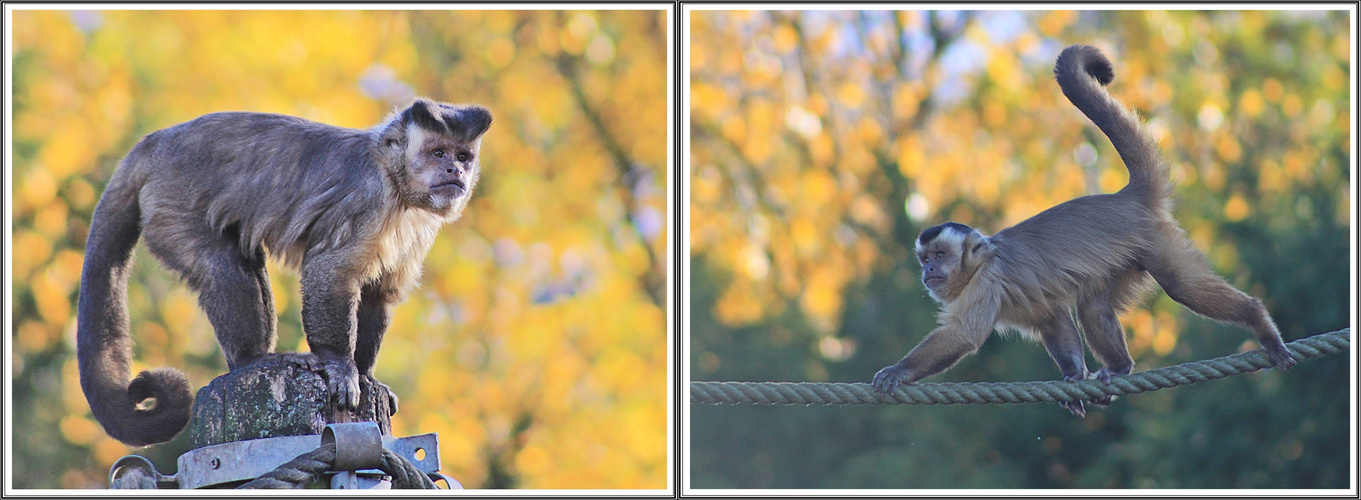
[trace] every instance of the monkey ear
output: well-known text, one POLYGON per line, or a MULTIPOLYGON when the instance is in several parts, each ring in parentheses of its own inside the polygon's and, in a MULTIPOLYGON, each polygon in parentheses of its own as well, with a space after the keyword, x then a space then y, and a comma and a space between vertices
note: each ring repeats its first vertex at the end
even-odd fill
POLYGON ((493 120, 491 113, 484 107, 476 105, 463 105, 458 107, 457 119, 454 122, 454 128, 462 130, 464 138, 470 141, 479 137, 485 133, 489 128, 493 120))
POLYGON ((975 230, 969 233, 964 242, 963 249, 964 253, 979 259, 988 257, 997 249, 991 239, 975 230))
POLYGON ((442 119, 435 114, 439 111, 432 109, 435 105, 430 101, 425 99, 416 99, 407 109, 403 114, 403 122, 408 123, 414 123, 423 129, 434 132, 441 133, 447 133, 447 128, 442 119))
POLYGON ((397 119, 389 121, 381 130, 380 135, 380 140, 383 146, 389 148, 401 148, 406 136, 406 125, 402 123, 404 120, 397 119))

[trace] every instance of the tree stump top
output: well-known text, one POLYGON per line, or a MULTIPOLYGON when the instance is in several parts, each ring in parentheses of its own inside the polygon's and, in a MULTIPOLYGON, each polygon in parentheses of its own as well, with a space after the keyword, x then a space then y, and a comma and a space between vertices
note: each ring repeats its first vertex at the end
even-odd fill
POLYGON ((318 365, 313 354, 270 354, 251 364, 218 377, 197 392, 189 428, 192 449, 229 442, 272 437, 320 434, 327 424, 341 422, 371 421, 377 423, 383 435, 391 435, 390 409, 385 390, 375 396, 373 381, 367 376, 360 376, 360 407, 354 412, 336 409, 332 403, 325 376, 310 368, 318 365))

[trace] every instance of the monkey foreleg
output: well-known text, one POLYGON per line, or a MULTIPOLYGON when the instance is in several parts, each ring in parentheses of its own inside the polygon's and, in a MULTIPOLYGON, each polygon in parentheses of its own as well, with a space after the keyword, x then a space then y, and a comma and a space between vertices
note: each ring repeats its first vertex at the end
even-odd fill
POLYGON ((357 340, 354 357, 359 373, 369 378, 375 391, 385 391, 391 414, 395 414, 398 408, 398 397, 390 388, 376 379, 373 372, 377 356, 385 331, 389 324, 392 304, 398 302, 399 294, 389 287, 385 287, 380 284, 368 284, 361 288, 360 302, 357 312, 357 340))
POLYGON ((872 385, 877 391, 887 394, 893 393, 899 384, 907 384, 948 369, 964 357, 977 351, 991 331, 991 324, 986 329, 978 328, 967 329, 954 325, 939 327, 925 337, 923 341, 898 362, 882 369, 873 377, 872 385))
POLYGON ((301 280, 303 295, 302 320, 309 348, 321 361, 321 371, 326 378, 333 400, 339 408, 351 410, 358 408, 360 399, 359 372, 355 360, 355 354, 358 323, 356 317, 360 297, 359 286, 347 279, 343 268, 327 261, 326 257, 319 255, 310 259, 304 266, 301 280))
MULTIPOLYGON (((1059 367, 1065 381, 1073 382, 1088 379, 1089 375, 1086 368, 1081 336, 1072 318, 1065 311, 1055 316, 1039 328, 1040 335, 1049 354, 1059 367)), ((1076 401, 1059 401, 1060 406, 1079 418, 1085 417, 1086 411, 1083 400, 1076 401)), ((1099 405, 1109 404, 1109 398, 1091 401, 1099 405)))

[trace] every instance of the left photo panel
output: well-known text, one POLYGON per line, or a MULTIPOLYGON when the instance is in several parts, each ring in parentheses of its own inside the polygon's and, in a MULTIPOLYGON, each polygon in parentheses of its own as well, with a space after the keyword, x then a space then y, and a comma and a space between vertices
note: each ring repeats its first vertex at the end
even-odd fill
POLYGON ((5 249, 5 491, 224 488, 425 489, 516 490, 529 494, 674 495, 675 457, 673 262, 673 4, 655 2, 595 9, 420 4, 403 11, 363 5, 288 11, 224 5, 192 10, 161 10, 150 4, 77 11, 58 5, 6 4, 5 249))

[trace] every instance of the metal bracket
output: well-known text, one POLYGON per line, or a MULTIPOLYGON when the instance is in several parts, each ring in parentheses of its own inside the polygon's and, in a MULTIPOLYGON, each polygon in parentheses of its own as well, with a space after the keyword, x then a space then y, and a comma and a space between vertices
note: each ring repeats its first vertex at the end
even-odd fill
MULTIPOLYGON (((436 474, 440 467, 437 435, 432 433, 400 438, 380 435, 376 424, 371 422, 329 424, 318 441, 318 435, 290 436, 239 441, 204 447, 184 453, 177 459, 178 473, 170 476, 161 475, 147 459, 134 455, 124 457, 114 464, 110 473, 110 484, 117 488, 153 487, 150 482, 155 481, 155 487, 189 489, 219 486, 251 480, 305 453, 312 451, 321 443, 334 442, 337 448, 336 469, 341 484, 331 483, 332 487, 355 488, 378 488, 384 473, 376 468, 381 462, 382 449, 387 449, 411 462, 417 469, 428 474, 436 474)), ((450 488, 456 488, 457 481, 449 480, 450 488)))

